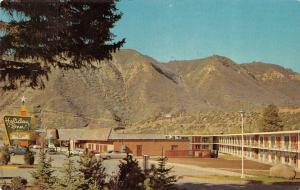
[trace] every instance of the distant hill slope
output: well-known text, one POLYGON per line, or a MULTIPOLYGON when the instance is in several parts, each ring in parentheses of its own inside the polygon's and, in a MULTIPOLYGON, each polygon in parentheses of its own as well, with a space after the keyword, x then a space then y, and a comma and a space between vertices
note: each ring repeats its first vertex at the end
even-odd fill
POLYGON ((173 114, 182 113, 192 115, 199 112, 235 112, 242 107, 248 110, 259 111, 264 106, 271 103, 284 107, 300 107, 300 74, 275 65, 260 63, 238 64, 225 57, 219 56, 213 56, 203 59, 187 61, 174 61, 167 63, 160 63, 152 58, 133 50, 122 50, 114 54, 112 61, 100 63, 100 69, 94 70, 83 69, 79 71, 67 71, 53 70, 44 90, 20 89, 16 91, 8 92, 1 91, 0 110, 1 115, 15 112, 20 104, 20 97, 24 94, 27 98, 30 110, 35 113, 38 126, 44 127, 71 128, 90 126, 94 127, 101 126, 115 126, 119 125, 134 126, 139 123, 155 119, 169 113, 173 114))

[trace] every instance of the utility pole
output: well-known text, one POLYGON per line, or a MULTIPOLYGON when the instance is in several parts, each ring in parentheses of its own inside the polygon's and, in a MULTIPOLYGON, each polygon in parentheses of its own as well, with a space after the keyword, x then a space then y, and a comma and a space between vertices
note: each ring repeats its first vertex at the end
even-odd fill
POLYGON ((242 171, 241 178, 244 178, 244 118, 245 112, 242 108, 239 112, 241 117, 242 124, 241 129, 242 127, 242 136, 241 134, 242 140, 242 147, 241 145, 242 149, 242 171))

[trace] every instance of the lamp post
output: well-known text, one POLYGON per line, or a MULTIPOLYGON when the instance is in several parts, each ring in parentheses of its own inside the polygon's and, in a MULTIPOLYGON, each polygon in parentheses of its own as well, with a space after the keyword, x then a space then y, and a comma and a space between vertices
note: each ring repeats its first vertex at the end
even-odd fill
POLYGON ((241 129, 242 127, 241 131, 242 129, 242 171, 241 178, 244 178, 244 118, 245 112, 242 108, 239 112, 241 117, 242 124, 241 129))
MULTIPOLYGON (((167 118, 171 120, 172 116, 170 113, 163 116, 166 118, 167 118)), ((168 126, 166 124, 165 129, 166 130, 165 133, 166 135, 170 135, 169 134, 168 126)), ((171 123, 171 122, 170 121, 170 123, 171 123)))
MULTIPOLYGON (((123 137, 121 139, 121 145, 120 152, 126 152, 126 148, 124 144, 124 139, 123 141, 124 136, 123 137)), ((114 128, 114 131, 122 130, 122 134, 124 135, 124 129, 126 128, 123 126, 118 126, 114 128)))

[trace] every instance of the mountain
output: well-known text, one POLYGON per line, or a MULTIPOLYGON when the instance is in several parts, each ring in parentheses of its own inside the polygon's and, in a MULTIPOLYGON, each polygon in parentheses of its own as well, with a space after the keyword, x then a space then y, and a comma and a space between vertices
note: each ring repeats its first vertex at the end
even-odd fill
POLYGON ((202 112, 220 112, 224 113, 235 112, 242 107, 252 111, 258 111, 267 104, 273 103, 281 107, 296 108, 300 106, 300 74, 276 65, 257 62, 242 64, 237 64, 228 58, 216 55, 202 59, 183 61, 173 61, 166 63, 161 63, 150 57, 133 50, 125 49, 115 53, 112 60, 99 63, 97 70, 87 69, 64 71, 53 69, 47 82, 45 90, 21 89, 14 91, 1 91, 0 115, 17 112, 20 105, 20 97, 24 95, 27 99, 27 106, 36 117, 37 126, 46 127, 69 128, 111 126, 124 125, 138 127, 137 124, 155 120, 166 114, 175 115, 182 112, 186 115, 202 112))

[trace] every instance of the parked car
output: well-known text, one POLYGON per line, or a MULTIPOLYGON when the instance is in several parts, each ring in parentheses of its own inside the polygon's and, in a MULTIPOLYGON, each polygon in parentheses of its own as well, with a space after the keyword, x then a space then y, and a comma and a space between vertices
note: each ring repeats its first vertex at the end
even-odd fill
POLYGON ((18 146, 16 147, 9 147, 9 153, 12 155, 23 155, 27 153, 28 151, 29 153, 29 149, 24 147, 20 147, 18 146))
POLYGON ((100 156, 101 158, 106 159, 121 159, 126 158, 127 154, 128 153, 116 151, 109 151, 106 153, 101 153, 100 156))
POLYGON ((54 144, 50 144, 49 143, 48 148, 52 148, 56 149, 56 146, 54 144))
POLYGON ((42 148, 41 145, 33 145, 32 148, 35 149, 41 149, 42 148))
POLYGON ((57 154, 57 152, 55 148, 48 148, 47 150, 48 154, 53 155, 53 154, 57 154))
MULTIPOLYGON (((72 150, 70 151, 70 155, 74 156, 78 156, 84 153, 84 149, 77 148, 77 149, 72 150)), ((65 153, 68 154, 68 151, 65 153)))

